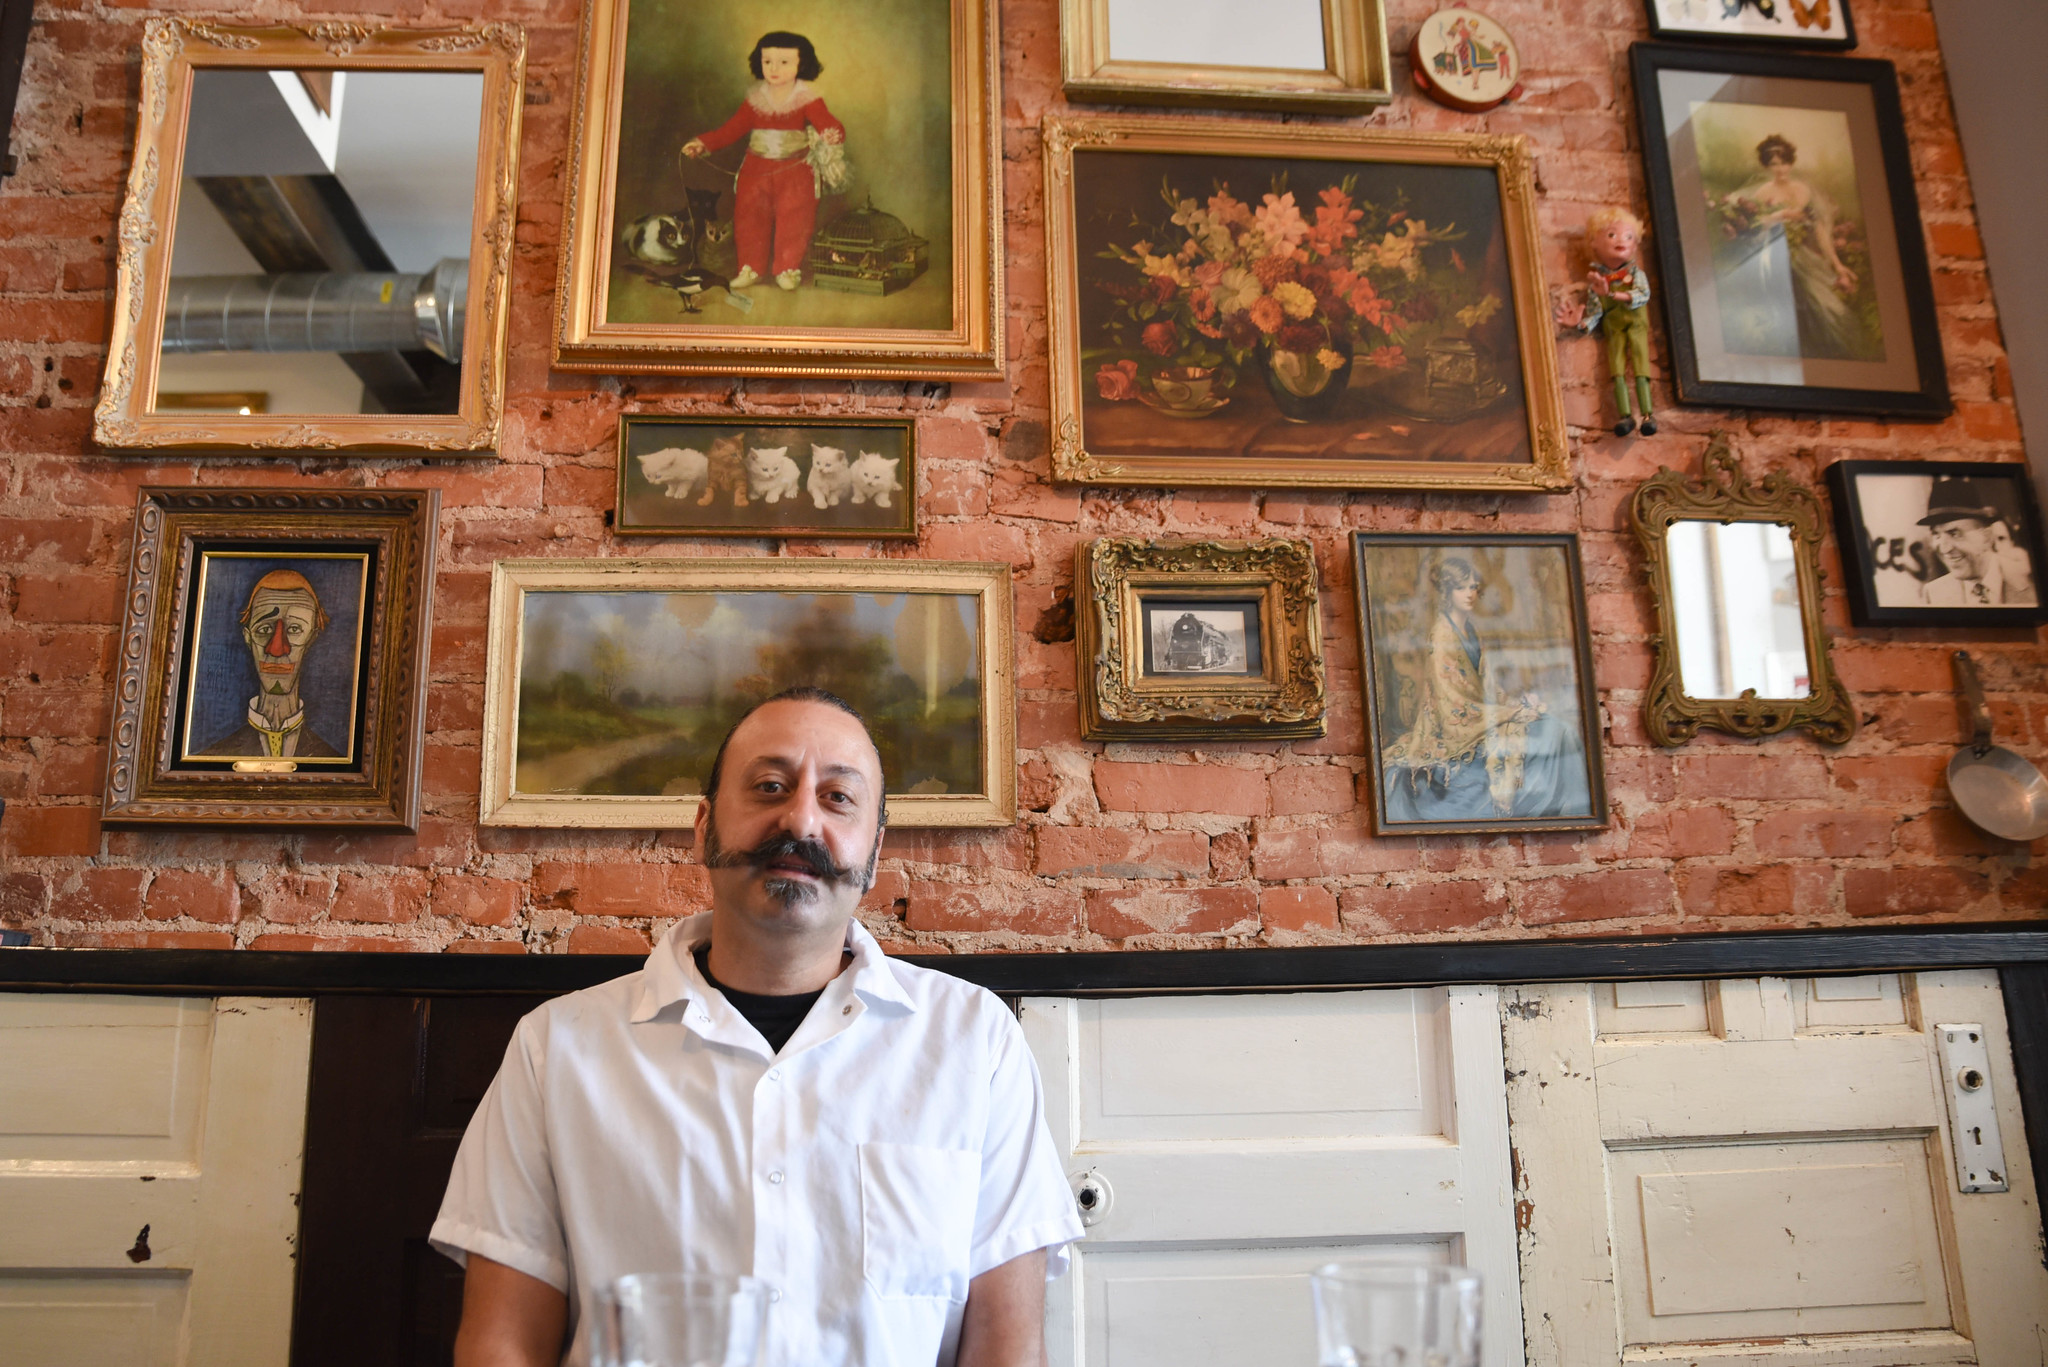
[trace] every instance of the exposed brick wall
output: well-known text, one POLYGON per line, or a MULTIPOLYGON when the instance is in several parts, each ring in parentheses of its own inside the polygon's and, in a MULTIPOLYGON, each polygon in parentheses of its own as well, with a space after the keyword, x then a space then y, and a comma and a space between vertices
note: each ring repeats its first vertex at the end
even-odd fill
MULTIPOLYGON (((0 691, 0 920, 54 944, 567 952, 635 949, 704 893, 687 834, 481 831, 475 821, 487 573, 499 556, 731 553, 720 545, 626 545, 604 534, 614 426, 620 411, 913 411, 925 446, 924 533, 917 549, 791 543, 787 555, 873 554, 1008 560, 1018 571, 1022 820, 1010 831, 892 834, 868 921, 895 946, 987 948, 1285 944, 2037 916, 2048 891, 2042 852, 1977 835, 1948 804, 1940 773, 1960 733, 1942 634, 1851 630, 1839 591, 1826 604, 1837 664, 1866 724, 1838 751, 1799 737, 1654 748, 1639 725, 1649 605, 1623 512, 1635 485, 1662 466, 1693 467, 1711 428, 1730 428, 1752 473, 1784 467, 1816 486, 1827 463, 1847 457, 2021 458, 2017 416, 1926 0, 1856 0, 1862 52, 1899 64, 1957 414, 1941 425, 1902 426, 1664 408, 1665 434, 1625 443, 1603 436, 1603 386, 1594 344, 1562 347, 1580 488, 1566 497, 1074 490, 1047 482, 1047 378, 1038 117, 1060 106, 1054 0, 1003 0, 1011 377, 929 398, 918 385, 600 378, 549 372, 547 347, 575 57, 576 0, 374 0, 359 7, 422 23, 486 14, 528 23, 532 38, 505 442, 498 462, 231 459, 128 461, 91 456, 88 435, 108 327, 111 241, 132 134, 142 8, 42 0, 17 132, 24 170, 0 186, 0 691), (117 611, 138 484, 297 482, 443 488, 423 824, 418 836, 125 832, 98 826, 117 611), (1363 740, 1347 531, 1482 528, 1583 533, 1613 826, 1601 834, 1376 839, 1357 796, 1363 740), (1036 641, 1031 631, 1068 590, 1075 542, 1104 534, 1307 536, 1322 559, 1332 717, 1325 741, 1190 748, 1078 742, 1072 644, 1036 641)), ((1644 32, 1641 0, 1487 0, 1519 36, 1530 70, 1523 101, 1476 119, 1403 95, 1371 124, 1525 132, 1536 145, 1548 278, 1576 278, 1569 237, 1596 203, 1644 200, 1626 79, 1626 46, 1644 32)), ((1982 632, 1970 642, 1993 693, 2001 738, 2029 754, 2048 753, 2048 663, 2033 632, 1982 632)), ((1389 0, 1396 51, 1433 0, 1389 0)), ((262 0, 235 18, 295 17, 290 5, 262 0)))

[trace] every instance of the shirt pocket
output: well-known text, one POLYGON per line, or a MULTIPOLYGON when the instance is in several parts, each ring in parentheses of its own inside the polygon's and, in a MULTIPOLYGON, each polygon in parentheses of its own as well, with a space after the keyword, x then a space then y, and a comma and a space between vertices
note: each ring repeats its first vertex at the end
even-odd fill
POLYGON ((883 1143, 865 1143, 858 1146, 861 1183, 864 1279, 881 1296, 940 1297, 964 1302, 967 1291, 969 1261, 980 1174, 980 1155, 977 1151, 883 1143))

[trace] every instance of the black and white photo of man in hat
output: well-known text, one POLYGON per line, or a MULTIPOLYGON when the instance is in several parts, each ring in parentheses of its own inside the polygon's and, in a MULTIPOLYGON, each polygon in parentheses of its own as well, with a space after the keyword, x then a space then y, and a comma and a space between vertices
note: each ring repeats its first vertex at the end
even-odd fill
POLYGON ((2029 553, 2015 544, 2011 526, 1991 491, 1968 479, 1935 479, 1926 511, 1917 524, 1925 528, 1934 557, 1945 573, 1922 584, 1922 601, 1929 606, 2032 606, 2038 603, 2029 553))

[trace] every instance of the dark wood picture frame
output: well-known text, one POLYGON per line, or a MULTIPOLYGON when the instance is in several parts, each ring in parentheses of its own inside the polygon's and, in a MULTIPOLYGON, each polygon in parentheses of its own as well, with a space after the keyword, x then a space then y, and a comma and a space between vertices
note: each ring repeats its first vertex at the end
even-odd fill
MULTIPOLYGON (((1582 565, 1577 534, 1451 532, 1405 533, 1354 532, 1352 538, 1374 833, 1400 835, 1603 829, 1609 821, 1601 753, 1599 698, 1594 678, 1582 565), (1418 574, 1414 583, 1376 583, 1369 563, 1376 549, 1469 552, 1552 550, 1562 558, 1562 582, 1553 584, 1570 638, 1538 642, 1553 656, 1550 668, 1567 661, 1574 679, 1544 681, 1545 666, 1531 658, 1527 643, 1495 654, 1511 657, 1489 680, 1483 640, 1466 642, 1470 670, 1460 670, 1456 659, 1438 661, 1437 617, 1450 615, 1433 607, 1423 619, 1421 605, 1431 593, 1449 599, 1454 578, 1481 587, 1470 614, 1485 600, 1486 573, 1466 560, 1464 569, 1418 574), (1496 716, 1476 750, 1439 724, 1441 746, 1425 746, 1424 709, 1434 719, 1459 714, 1461 702, 1471 718, 1490 710, 1503 714, 1523 747, 1521 781, 1530 789, 1550 776, 1582 774, 1585 788, 1584 812, 1473 814, 1455 808, 1499 799, 1492 786, 1496 716), (1454 694, 1440 701, 1415 698, 1411 728, 1396 735, 1384 716, 1390 701, 1398 706, 1405 685, 1416 691, 1415 678, 1385 667, 1380 643, 1397 632, 1408 639, 1408 652, 1425 654, 1423 687, 1433 688, 1440 665, 1479 694, 1478 707, 1454 694), (1486 695, 1513 674, 1545 710, 1529 714, 1486 706, 1486 695), (1432 817, 1388 811, 1392 784, 1388 769, 1406 768, 1417 813, 1427 804, 1441 805, 1444 815, 1432 817), (1425 766, 1389 765, 1386 754, 1405 742, 1428 762, 1425 766), (1567 700, 1577 709, 1577 734, 1574 739, 1547 704, 1567 700), (1575 739, 1582 770, 1569 770, 1562 742, 1575 739), (1555 744, 1539 773, 1531 773, 1528 761, 1555 744)), ((1502 600, 1502 611, 1530 615, 1520 604, 1532 595, 1532 585, 1523 584, 1502 600)))
MULTIPOLYGON (((879 539, 915 539, 918 472, 915 418, 825 415, 789 419, 725 415, 628 414, 620 417, 613 530, 621 536, 879 539), (809 449, 816 445, 807 434, 828 433, 849 444, 860 431, 895 434, 880 457, 893 462, 894 488, 882 490, 883 505, 865 494, 858 483, 823 510, 810 486, 809 449), (745 449, 803 440, 807 452, 794 496, 768 503, 755 496, 740 505, 712 468, 708 450, 714 442, 745 433, 745 449), (643 457, 671 449, 704 457, 703 469, 690 460, 687 472, 675 468, 672 483, 655 480, 643 457), (676 521, 655 520, 664 513, 676 521)), ((850 467, 858 461, 858 447, 840 445, 850 467)), ((743 466, 740 480, 752 495, 743 466)))
MULTIPOLYGON (((1631 65, 1643 142, 1661 295, 1667 320, 1674 385, 1681 404, 1939 420, 1951 412, 1951 401, 1895 68, 1886 61, 1658 43, 1638 43, 1631 47, 1631 65), (1693 281, 1714 270, 1707 213, 1688 199, 1682 215, 1662 100, 1662 81, 1672 72, 1785 83, 1783 108, 1802 114, 1829 108, 1825 103, 1801 104, 1792 100, 1803 88, 1809 101, 1833 93, 1813 87, 1859 87, 1868 94, 1866 127, 1849 124, 1850 153, 1856 142, 1873 143, 1877 157, 1854 156, 1856 176, 1880 176, 1883 183, 1860 195, 1871 270, 1868 291, 1881 320, 1864 345, 1890 346, 1883 359, 1733 351, 1716 360, 1701 344, 1707 314, 1719 318, 1719 286, 1711 303, 1693 297, 1693 281), (1856 366, 1865 383, 1812 384, 1702 377, 1703 356, 1710 366, 1824 365, 1838 367, 1837 381, 1846 381, 1856 366), (1885 382, 1882 368, 1906 375, 1905 350, 1911 350, 1911 384, 1885 382), (1872 205, 1888 211, 1884 222, 1873 222, 1872 205), (1688 275, 1688 237, 1694 250, 1688 275)), ((1817 297, 1823 285, 1792 287, 1817 297)))
MULTIPOLYGON (((1761 16, 1761 10, 1746 6, 1734 16, 1710 14, 1704 26, 1690 27, 1666 21, 1663 11, 1686 0, 1645 0, 1651 34, 1658 39, 1682 41, 1743 43, 1763 47, 1847 51, 1858 46, 1850 0, 1801 0, 1797 6, 1781 0, 1770 20, 1783 25, 1783 31, 1766 31, 1744 26, 1751 16, 1761 16), (1806 25, 1817 11, 1823 15, 1830 10, 1840 21, 1841 37, 1809 36, 1806 25), (1801 13, 1809 17, 1803 23, 1801 13)), ((1822 29, 1835 27, 1825 18, 1819 20, 1822 29)), ((1692 0, 1702 4, 1719 4, 1719 0, 1692 0)))
MULTIPOLYGON (((110 824, 413 829, 417 828, 438 490, 303 488, 285 489, 143 488, 139 494, 117 679, 103 821, 110 824), (327 740, 339 758, 236 758, 230 747, 199 754, 186 743, 203 632, 202 572, 215 556, 291 561, 362 557, 346 741, 327 740)), ((317 629, 343 639, 338 624, 317 629)))
POLYGON ((2043 606, 2042 579, 2048 572, 2048 543, 2030 467, 2018 462, 1849 460, 1828 466, 1827 479, 1854 626, 1969 629, 1979 627, 2034 627, 2048 622, 2048 606, 2043 606), (2018 557, 2024 557, 2033 602, 1975 606, 1967 602, 1902 604, 1896 601, 1911 579, 1922 593, 1951 576, 1934 546, 1933 527, 1927 527, 1925 542, 1912 539, 1921 523, 1905 514, 1932 511, 1922 501, 1933 494, 1934 481, 1967 480, 1997 520, 1974 519, 1997 548, 2001 586, 2010 579, 2018 557), (1905 500, 1910 506, 1879 511, 1867 507, 1865 479, 1903 481, 1892 501, 1905 500), (2001 523, 2006 529, 2002 539, 1995 530, 2001 523))

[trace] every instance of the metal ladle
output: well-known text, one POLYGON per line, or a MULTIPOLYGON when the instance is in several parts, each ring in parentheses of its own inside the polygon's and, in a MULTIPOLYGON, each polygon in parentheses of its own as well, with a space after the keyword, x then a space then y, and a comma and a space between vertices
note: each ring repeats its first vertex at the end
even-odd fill
POLYGON ((1973 730, 1970 742, 1951 759, 1946 776, 1952 796, 1963 815, 1985 831, 2005 839, 2029 842, 2048 835, 2048 781, 2037 767, 2015 752, 1993 743, 1991 715, 1973 662, 1967 651, 1956 651, 1952 657, 1957 680, 1970 706, 1973 730))

